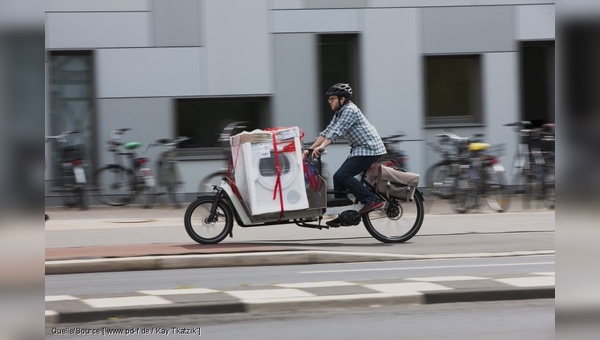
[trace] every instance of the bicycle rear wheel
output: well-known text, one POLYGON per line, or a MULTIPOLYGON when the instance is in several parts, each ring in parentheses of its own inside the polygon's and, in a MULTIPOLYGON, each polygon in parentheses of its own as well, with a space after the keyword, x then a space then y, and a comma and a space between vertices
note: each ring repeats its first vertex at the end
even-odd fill
POLYGON ((545 167, 544 186, 544 204, 550 209, 555 209, 555 168, 554 159, 552 159, 551 162, 547 162, 545 167))
POLYGON ((385 243, 402 243, 408 241, 417 234, 424 220, 424 210, 423 199, 420 193, 416 192, 413 200, 409 202, 392 199, 387 202, 387 207, 382 210, 372 211, 362 216, 363 223, 370 234, 376 239, 385 243))
POLYGON ((122 206, 130 203, 135 196, 135 191, 132 189, 135 188, 135 178, 132 171, 121 166, 112 164, 104 167, 97 170, 94 175, 94 195, 101 203, 113 206, 122 206))
POLYGON ((510 204, 511 199, 509 190, 507 187, 503 169, 497 169, 494 165, 484 167, 485 176, 484 178, 485 182, 484 185, 485 197, 489 207, 493 210, 499 212, 503 212, 507 210, 510 204))

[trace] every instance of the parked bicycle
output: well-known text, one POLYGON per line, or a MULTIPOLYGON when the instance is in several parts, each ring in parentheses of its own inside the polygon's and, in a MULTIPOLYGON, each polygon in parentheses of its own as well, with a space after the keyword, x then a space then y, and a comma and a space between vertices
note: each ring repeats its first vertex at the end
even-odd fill
POLYGON ((545 124, 535 129, 530 121, 520 121, 507 124, 503 126, 514 127, 519 137, 519 142, 515 151, 512 172, 512 177, 511 184, 514 194, 522 194, 524 208, 530 208, 532 200, 538 200, 552 210, 555 206, 555 141, 554 124, 545 124))
POLYGON ((431 147, 442 154, 444 158, 430 167, 427 172, 427 176, 431 194, 446 199, 451 199, 453 208, 456 212, 465 213, 480 206, 480 201, 483 197, 491 209, 498 212, 506 211, 510 204, 510 193, 507 187, 505 177, 505 171, 499 159, 500 154, 503 149, 503 144, 492 148, 490 144, 481 142, 482 134, 477 134, 469 138, 461 137, 452 133, 445 133, 437 135, 440 140, 440 144, 450 146, 448 149, 432 143, 427 143, 431 147))
POLYGON ((453 199, 454 189, 460 168, 460 158, 468 158, 468 147, 470 143, 482 142, 483 134, 476 134, 471 137, 461 137, 451 133, 443 133, 435 135, 438 139, 438 143, 426 143, 431 149, 442 155, 442 159, 429 167, 426 173, 427 184, 429 189, 429 195, 445 199, 453 199))
POLYGON ((144 208, 150 208, 154 202, 155 196, 155 180, 150 167, 150 162, 149 158, 143 157, 138 157, 135 150, 139 149, 143 145, 138 142, 121 142, 121 136, 131 129, 129 128, 114 129, 110 134, 110 138, 108 142, 108 151, 114 154, 114 163, 106 165, 98 170, 94 173, 94 189, 95 197, 102 203, 113 206, 122 206, 133 202, 139 195, 143 200, 144 208))
POLYGON ((52 180, 52 191, 57 192, 60 196, 64 206, 71 207, 78 207, 82 210, 87 209, 86 198, 85 199, 87 180, 85 169, 86 163, 83 156, 82 145, 75 145, 69 144, 68 136, 80 133, 79 131, 65 131, 60 134, 55 136, 46 136, 46 143, 52 143, 53 155, 51 164, 53 177, 52 180))
POLYGON ((156 176, 158 189, 157 194, 158 196, 167 195, 169 202, 174 205, 175 208, 180 208, 184 200, 183 186, 184 182, 181 175, 178 164, 176 149, 179 143, 189 140, 190 138, 184 136, 180 136, 172 140, 170 139, 159 139, 148 146, 151 147, 156 146, 164 148, 164 151, 162 151, 156 161, 156 176))

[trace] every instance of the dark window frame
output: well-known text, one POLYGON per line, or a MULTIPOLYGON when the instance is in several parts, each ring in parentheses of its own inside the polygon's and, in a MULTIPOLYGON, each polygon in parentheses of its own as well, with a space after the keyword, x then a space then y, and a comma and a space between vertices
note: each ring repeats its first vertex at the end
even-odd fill
POLYGON ((249 121, 245 130, 250 130, 262 128, 269 126, 271 111, 272 100, 271 96, 259 95, 245 95, 243 96, 227 96, 193 97, 174 98, 173 102, 174 136, 180 136, 184 135, 193 137, 210 134, 211 136, 200 141, 198 146, 191 144, 180 146, 177 150, 178 160, 209 160, 226 159, 229 153, 226 145, 220 144, 217 140, 219 135, 227 124, 234 121, 249 121), (182 119, 182 115, 188 114, 195 109, 200 109, 210 107, 217 107, 224 104, 222 109, 213 110, 219 112, 226 112, 216 116, 208 112, 200 112, 198 117, 192 117, 187 119, 182 119), (231 114, 234 106, 255 106, 252 112, 240 110, 240 114, 231 114), (217 117, 221 121, 212 124, 208 119, 217 117), (202 126, 200 129, 188 128, 195 125, 202 126), (189 131, 194 129, 194 133, 188 133, 189 131), (255 116, 249 118, 248 114, 255 116), (193 124, 194 119, 197 124, 193 124), (211 115, 207 118, 206 114, 211 115), (207 144, 206 140, 210 140, 207 144))
MULTIPOLYGON (((478 54, 461 54, 457 55, 425 55, 423 58, 423 88, 424 114, 425 126, 429 128, 436 128, 442 126, 482 126, 484 116, 483 111, 484 107, 483 98, 484 91, 483 82, 482 55, 478 54), (463 97, 466 97, 467 103, 462 103, 465 114, 440 114, 441 111, 434 112, 430 104, 432 92, 430 80, 432 77, 431 72, 437 72, 431 69, 433 65, 428 62, 443 61, 458 61, 461 59, 469 61, 472 65, 466 67, 475 74, 460 75, 467 78, 469 83, 469 89, 463 92, 463 97)), ((460 94, 460 88, 447 86, 443 89, 453 91, 455 95, 460 94)), ((445 73, 446 79, 448 82, 448 74, 445 73)), ((442 65, 438 62, 437 68, 442 65)), ((438 87, 437 92, 441 92, 438 87)))
POLYGON ((324 94, 334 83, 348 83, 353 89, 354 94, 352 98, 353 102, 359 105, 361 95, 360 86, 360 35, 356 33, 349 33, 345 34, 335 33, 323 33, 317 35, 318 80, 318 84, 317 88, 319 91, 317 95, 319 102, 318 106, 320 110, 318 122, 320 131, 326 128, 332 117, 332 112, 324 94), (323 50, 325 45, 345 45, 345 55, 348 60, 343 60, 346 70, 337 70, 331 74, 327 74, 332 68, 327 66, 339 67, 342 63, 331 55, 324 55, 324 53, 332 53, 323 50))

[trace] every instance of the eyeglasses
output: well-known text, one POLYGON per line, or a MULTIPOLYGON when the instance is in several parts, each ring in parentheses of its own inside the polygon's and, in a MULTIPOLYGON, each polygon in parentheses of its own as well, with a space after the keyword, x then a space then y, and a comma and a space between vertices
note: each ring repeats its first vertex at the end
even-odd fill
POLYGON ((330 97, 327 99, 329 103, 333 102, 335 100, 339 98, 336 97, 330 97))

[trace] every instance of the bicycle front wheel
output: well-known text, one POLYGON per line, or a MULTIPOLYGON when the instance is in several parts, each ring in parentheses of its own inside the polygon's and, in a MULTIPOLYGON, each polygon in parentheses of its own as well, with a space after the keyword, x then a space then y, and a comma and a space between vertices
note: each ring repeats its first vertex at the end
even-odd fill
POLYGON ((215 244, 220 242, 230 234, 233 226, 233 213, 228 205, 221 200, 217 204, 215 214, 211 217, 211 210, 215 201, 215 197, 211 196, 204 196, 198 198, 188 206, 184 216, 184 222, 186 231, 191 238, 195 241, 202 244, 215 244))
POLYGON ((409 202, 393 199, 388 201, 386 209, 372 211, 362 216, 363 223, 370 234, 376 239, 385 243, 402 243, 408 241, 417 234, 424 220, 424 210, 423 199, 420 193, 416 192, 413 200, 409 202))
POLYGON ((429 188, 431 194, 438 197, 445 199, 451 199, 453 195, 453 190, 455 181, 455 177, 452 171, 451 165, 448 161, 443 161, 436 164, 429 168, 426 175, 429 188))
POLYGON ((135 196, 135 178, 132 171, 118 165, 109 165, 97 170, 94 175, 94 195, 101 203, 113 206, 122 206, 130 203, 135 196))

